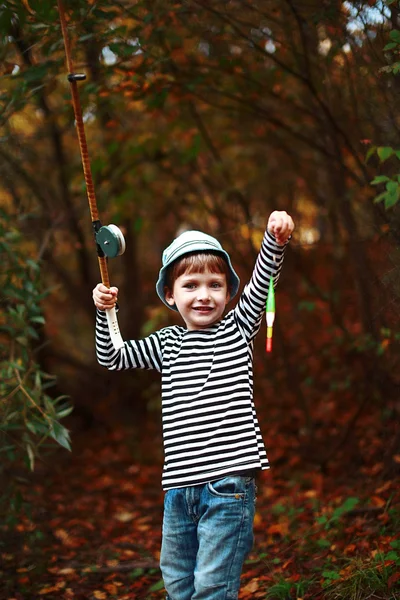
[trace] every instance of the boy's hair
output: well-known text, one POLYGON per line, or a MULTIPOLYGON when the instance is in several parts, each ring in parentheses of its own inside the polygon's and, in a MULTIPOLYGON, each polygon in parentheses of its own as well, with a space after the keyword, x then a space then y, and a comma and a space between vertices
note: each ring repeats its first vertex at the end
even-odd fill
POLYGON ((230 275, 230 270, 227 262, 221 255, 211 252, 203 251, 205 252, 190 253, 186 254, 172 263, 167 269, 165 282, 168 289, 172 290, 174 284, 177 278, 186 273, 202 273, 207 272, 225 274, 227 283, 229 289, 231 288, 230 275))

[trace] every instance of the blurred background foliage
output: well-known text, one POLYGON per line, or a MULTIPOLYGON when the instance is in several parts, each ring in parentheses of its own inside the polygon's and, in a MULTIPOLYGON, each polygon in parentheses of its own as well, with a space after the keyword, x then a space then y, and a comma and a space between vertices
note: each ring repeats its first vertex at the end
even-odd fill
MULTIPOLYGON (((257 401, 266 434, 269 419, 276 418, 303 458, 323 468, 340 452, 354 452, 355 464, 362 464, 368 449, 361 417, 371 415, 385 429, 388 466, 392 455, 400 452, 400 431, 394 424, 399 418, 399 189, 400 157, 399 10, 397 2, 269 0, 243 1, 190 0, 180 3, 167 0, 65 0, 76 72, 86 72, 87 80, 79 85, 94 179, 102 222, 118 224, 126 235, 127 253, 110 263, 111 283, 120 287, 120 326, 125 338, 138 337, 177 318, 160 304, 154 288, 163 248, 184 228, 204 229, 217 237, 231 254, 243 282, 249 276, 269 213, 276 208, 293 214, 297 224, 277 294, 277 317, 272 358, 265 356, 262 333, 257 341, 256 364, 257 401)), ((24 302, 2 287, 2 342, 13 345, 18 332, 17 311, 27 311, 34 331, 25 342, 35 361, 26 360, 20 377, 57 377, 43 405, 44 419, 57 418, 58 397, 68 395, 76 408, 66 422, 73 431, 97 426, 110 427, 127 419, 137 427, 138 453, 150 432, 159 436, 159 377, 151 373, 107 373, 97 366, 94 351, 94 312, 90 292, 99 279, 55 0, 11 0, 0 5, 0 205, 5 216, 1 240, 13 235, 12 255, 24 257, 25 276, 14 285, 23 289, 24 302)), ((25 436, 42 435, 29 427, 13 436, 33 460, 36 444, 25 436)), ((2 404, 21 418, 18 398, 2 388, 2 404)), ((13 260, 2 260, 2 278, 15 274, 13 260)), ((6 447, 10 431, 0 442, 6 447)))
POLYGON ((21 494, 14 485, 21 476, 21 458, 29 470, 34 471, 35 459, 39 451, 50 446, 49 441, 54 440, 70 451, 69 432, 58 420, 70 414, 72 408, 64 397, 52 397, 47 390, 54 384, 54 377, 42 371, 40 363, 36 358, 35 347, 40 343, 42 328, 45 321, 41 304, 49 292, 44 290, 40 270, 40 261, 30 257, 32 250, 22 239, 22 235, 18 229, 25 217, 17 217, 16 223, 11 221, 9 214, 0 209, 0 253, 1 259, 0 282, 2 293, 2 315, 0 323, 0 442, 1 461, 0 474, 3 486, 0 496, 0 509, 4 505, 12 510, 7 511, 7 522, 12 523, 23 502, 21 494))

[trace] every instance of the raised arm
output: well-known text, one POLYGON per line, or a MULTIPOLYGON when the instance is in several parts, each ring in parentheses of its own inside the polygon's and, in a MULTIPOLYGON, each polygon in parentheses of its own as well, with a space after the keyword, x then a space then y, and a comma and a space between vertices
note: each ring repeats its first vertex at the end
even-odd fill
POLYGON ((270 216, 253 272, 249 282, 244 288, 238 303, 234 310, 236 318, 248 341, 252 340, 258 332, 265 309, 270 279, 272 276, 275 288, 279 278, 283 262, 286 247, 294 228, 293 219, 285 212, 274 211, 270 216))

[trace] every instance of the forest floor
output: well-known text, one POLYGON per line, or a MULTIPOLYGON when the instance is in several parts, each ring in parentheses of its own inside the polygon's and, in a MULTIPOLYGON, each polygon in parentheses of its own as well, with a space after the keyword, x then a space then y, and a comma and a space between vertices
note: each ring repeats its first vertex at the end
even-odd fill
MULTIPOLYGON (((0 600, 56 599, 61 600, 162 599, 165 595, 158 565, 160 548, 163 496, 160 484, 161 465, 142 452, 140 460, 135 460, 130 441, 132 431, 120 428, 108 432, 80 434, 73 437, 73 453, 57 450, 42 461, 28 483, 20 482, 25 504, 16 522, 0 526, 0 600)), ((357 600, 376 599, 394 600, 400 598, 400 491, 398 483, 400 456, 394 454, 388 463, 382 460, 383 435, 379 441, 366 428, 363 443, 366 447, 362 464, 355 466, 345 452, 339 452, 336 461, 325 471, 304 463, 289 436, 283 436, 270 452, 273 468, 259 476, 254 548, 244 568, 240 598, 267 598, 279 600, 357 600)), ((155 440, 148 438, 149 449, 155 440)))

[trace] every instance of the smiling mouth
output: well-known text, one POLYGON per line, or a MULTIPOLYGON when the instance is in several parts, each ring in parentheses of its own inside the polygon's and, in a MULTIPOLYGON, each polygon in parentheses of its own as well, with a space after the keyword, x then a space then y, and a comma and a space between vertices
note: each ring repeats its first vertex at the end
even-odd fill
POLYGON ((192 309, 198 312, 211 312, 213 309, 213 307, 210 307, 207 306, 203 307, 195 307, 192 309))

